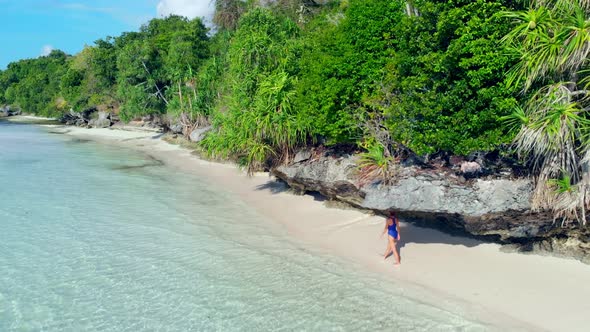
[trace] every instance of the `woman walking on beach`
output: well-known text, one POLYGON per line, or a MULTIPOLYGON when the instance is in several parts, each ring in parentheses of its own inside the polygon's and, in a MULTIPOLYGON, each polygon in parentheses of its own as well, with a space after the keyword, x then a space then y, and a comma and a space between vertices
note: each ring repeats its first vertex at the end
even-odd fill
POLYGON ((399 222, 394 212, 390 212, 389 216, 386 220, 384 229, 381 236, 383 236, 387 231, 388 237, 388 243, 387 248, 384 255, 384 260, 392 253, 393 253, 395 260, 394 266, 400 265, 400 257, 396 245, 400 238, 399 226, 399 222))

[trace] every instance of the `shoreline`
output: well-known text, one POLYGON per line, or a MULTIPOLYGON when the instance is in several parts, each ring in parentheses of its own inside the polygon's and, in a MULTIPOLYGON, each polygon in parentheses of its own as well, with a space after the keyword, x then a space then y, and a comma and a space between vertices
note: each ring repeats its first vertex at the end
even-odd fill
POLYGON ((590 296, 590 287, 584 283, 590 276, 590 266, 573 260, 552 257, 501 252, 499 245, 447 235, 438 231, 401 223, 400 252, 402 256, 402 266, 394 269, 391 257, 385 264, 381 256, 385 246, 385 240, 379 238, 384 219, 354 210, 327 207, 320 199, 310 195, 294 196, 263 172, 249 178, 234 165, 201 160, 187 149, 163 141, 160 135, 152 132, 104 129, 90 129, 66 126, 50 126, 56 132, 140 151, 163 161, 166 165, 204 177, 210 182, 235 195, 271 221, 280 223, 296 240, 319 251, 345 258, 353 264, 379 274, 389 281, 398 282, 401 286, 421 290, 428 304, 443 298, 458 303, 470 314, 484 323, 492 324, 495 329, 585 331, 586 313, 590 307, 584 300, 590 296))

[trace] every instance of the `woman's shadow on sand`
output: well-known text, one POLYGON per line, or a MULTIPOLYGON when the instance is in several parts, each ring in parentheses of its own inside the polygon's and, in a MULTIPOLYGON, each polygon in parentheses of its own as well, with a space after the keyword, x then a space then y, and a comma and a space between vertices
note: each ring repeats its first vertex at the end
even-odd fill
MULTIPOLYGON (((401 222, 400 227, 400 233, 401 239, 397 243, 398 251, 403 262, 403 251, 407 243, 408 244, 438 244, 462 246, 470 248, 486 243, 486 242, 464 233, 457 231, 441 230, 429 227, 418 226, 410 222, 406 222, 400 217, 401 222)), ((490 240, 489 242, 494 242, 490 240)), ((391 254, 387 256, 388 258, 391 254)))

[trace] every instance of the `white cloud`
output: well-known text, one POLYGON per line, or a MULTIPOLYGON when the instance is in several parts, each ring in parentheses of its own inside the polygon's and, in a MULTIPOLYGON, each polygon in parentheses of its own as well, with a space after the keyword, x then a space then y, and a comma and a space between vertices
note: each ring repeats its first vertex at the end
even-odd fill
POLYGON ((157 5, 157 13, 159 17, 165 17, 171 15, 179 15, 187 17, 191 19, 197 17, 205 18, 206 21, 210 21, 214 11, 214 1, 210 0, 160 0, 157 5))
POLYGON ((41 56, 48 56, 54 49, 52 45, 44 45, 42 48, 41 52, 41 56))

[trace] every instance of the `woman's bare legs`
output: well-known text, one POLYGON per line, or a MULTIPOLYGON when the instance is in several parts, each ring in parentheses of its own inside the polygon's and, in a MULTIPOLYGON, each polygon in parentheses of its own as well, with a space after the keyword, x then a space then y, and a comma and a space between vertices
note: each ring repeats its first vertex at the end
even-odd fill
POLYGON ((389 243, 388 248, 391 248, 392 251, 396 261, 394 265, 400 265, 400 258, 396 245, 394 238, 390 235, 388 233, 388 237, 389 243))
MULTIPOLYGON (((391 244, 391 243, 389 240, 387 246, 385 253, 384 254, 384 260, 392 253, 391 244)), ((389 238, 389 235, 388 236, 389 238)))

